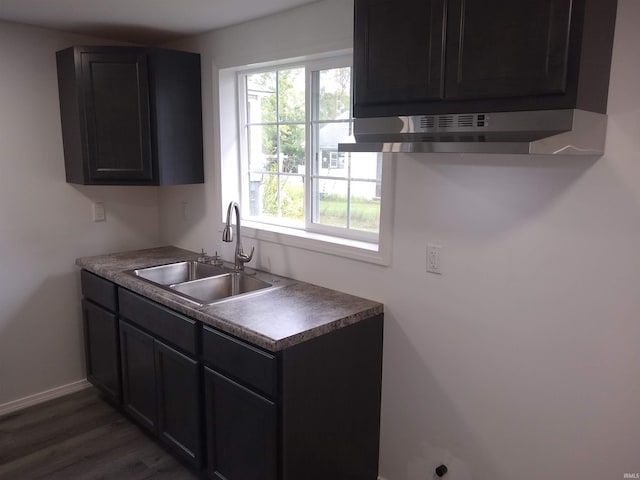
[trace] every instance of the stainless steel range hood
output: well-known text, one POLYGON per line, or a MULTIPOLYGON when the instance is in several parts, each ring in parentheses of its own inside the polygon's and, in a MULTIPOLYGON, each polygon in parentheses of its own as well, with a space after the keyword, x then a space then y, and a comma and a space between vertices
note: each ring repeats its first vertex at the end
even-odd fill
POLYGON ((606 134, 606 115, 580 110, 559 110, 450 114, 354 119, 354 143, 339 143, 339 151, 352 152, 452 153, 531 154, 554 155, 586 155, 595 156, 603 154, 606 134))

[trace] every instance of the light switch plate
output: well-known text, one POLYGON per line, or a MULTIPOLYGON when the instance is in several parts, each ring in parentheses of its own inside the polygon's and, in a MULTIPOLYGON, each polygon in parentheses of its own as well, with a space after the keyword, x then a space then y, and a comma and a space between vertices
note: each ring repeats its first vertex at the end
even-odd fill
POLYGON ((437 274, 442 274, 442 245, 438 245, 429 243, 427 245, 427 264, 426 268, 427 272, 437 274))
POLYGON ((97 202, 93 204, 93 221, 96 222, 102 222, 106 221, 106 212, 105 207, 103 202, 97 202))

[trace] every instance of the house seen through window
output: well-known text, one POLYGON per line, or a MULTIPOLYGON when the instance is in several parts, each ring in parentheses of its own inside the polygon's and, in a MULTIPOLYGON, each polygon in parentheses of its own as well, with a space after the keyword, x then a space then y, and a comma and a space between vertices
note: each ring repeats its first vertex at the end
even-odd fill
POLYGON ((380 227, 382 171, 382 155, 374 153, 347 153, 338 151, 338 143, 353 142, 353 124, 351 112, 351 72, 350 59, 332 60, 321 64, 316 62, 257 71, 244 71, 239 74, 242 148, 242 177, 241 186, 244 205, 244 216, 253 221, 377 243, 380 227))

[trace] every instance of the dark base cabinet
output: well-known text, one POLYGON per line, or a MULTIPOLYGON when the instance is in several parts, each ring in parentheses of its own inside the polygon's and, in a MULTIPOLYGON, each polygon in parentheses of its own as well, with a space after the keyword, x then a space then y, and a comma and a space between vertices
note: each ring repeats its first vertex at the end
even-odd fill
POLYGON ((272 355, 209 327, 203 329, 203 360, 205 364, 205 403, 207 446, 210 479, 243 480, 325 480, 329 478, 357 480, 376 480, 378 470, 379 432, 383 331, 383 316, 379 315, 299 344, 272 355))
POLYGON ((81 272, 81 284, 83 297, 82 304, 82 313, 85 348, 86 371, 88 381, 101 390, 108 400, 117 405, 121 404, 121 390, 119 340, 117 314, 117 290, 115 285, 101 278, 86 271, 81 272))
POLYGON ((217 480, 277 480, 277 408, 275 403, 212 370, 205 368, 205 400, 208 464, 208 477, 217 480))
POLYGON ((175 453, 188 463, 197 467, 201 467, 203 463, 202 449, 201 395, 200 366, 199 362, 156 340, 155 345, 155 355, 158 433, 163 441, 172 448, 175 453))
POLYGON ((87 300, 83 300, 82 304, 85 341, 85 350, 87 378, 92 384, 100 389, 112 402, 119 404, 121 399, 118 336, 118 329, 117 318, 115 314, 87 300))
POLYGON ((120 328, 123 393, 123 407, 136 421, 148 429, 154 431, 156 430, 156 397, 155 388, 156 378, 154 360, 154 341, 153 337, 121 321, 120 328))
POLYGON ((145 428, 179 458, 201 475, 213 480, 324 480, 328 479, 377 480, 383 336, 383 315, 372 317, 277 352, 270 352, 189 318, 88 272, 82 271, 83 308, 88 379, 124 410, 128 417, 145 428))
POLYGON ((383 314, 293 346, 281 352, 281 416, 282 480, 324 480, 328 479, 377 480, 378 466, 383 334, 383 314))
POLYGON ((179 457, 187 463, 199 469, 203 463, 202 451, 200 365, 198 361, 183 354, 139 329, 121 320, 120 324, 123 396, 123 409, 137 422, 155 434, 179 457))

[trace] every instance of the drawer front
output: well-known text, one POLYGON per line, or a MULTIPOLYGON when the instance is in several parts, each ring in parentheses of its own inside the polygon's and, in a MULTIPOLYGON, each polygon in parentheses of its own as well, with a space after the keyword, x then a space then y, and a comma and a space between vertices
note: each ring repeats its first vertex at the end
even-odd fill
POLYGON ((81 279, 82 293, 84 297, 112 311, 117 311, 117 288, 115 284, 85 270, 81 270, 81 279))
POLYGON ((277 362, 275 356, 211 328, 203 327, 203 359, 211 367, 238 379, 259 390, 274 397, 277 392, 277 362))
POLYGON ((178 347, 195 356, 198 352, 197 331, 197 322, 127 290, 119 289, 120 311, 121 316, 161 338, 169 343, 178 347))

